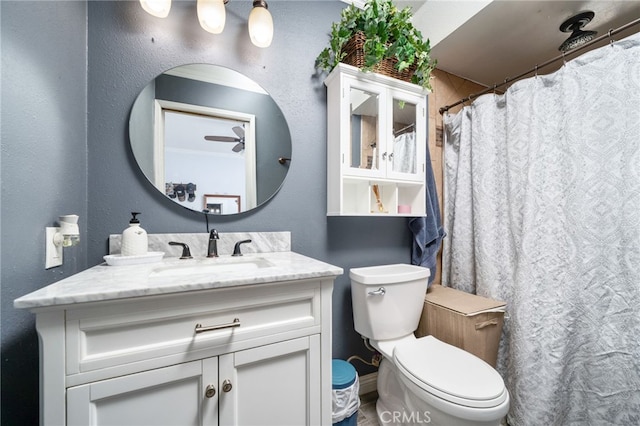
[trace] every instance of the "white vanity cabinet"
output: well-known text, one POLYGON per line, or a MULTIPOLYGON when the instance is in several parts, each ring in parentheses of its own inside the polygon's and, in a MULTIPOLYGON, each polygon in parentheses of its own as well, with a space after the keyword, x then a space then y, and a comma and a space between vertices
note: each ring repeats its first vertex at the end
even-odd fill
MULTIPOLYGON (((331 425, 331 295, 335 276, 342 273, 341 269, 296 254, 280 253, 268 258, 274 266, 257 272, 240 272, 222 281, 203 277, 190 289, 186 279, 161 280, 152 287, 149 281, 136 284, 136 277, 125 270, 100 265, 16 301, 16 307, 29 307, 36 315, 36 327, 40 338, 41 380, 41 425, 151 425, 156 426, 261 425, 331 425), (99 297, 89 293, 95 279, 112 279, 111 288, 99 297), (299 270, 288 274, 281 265, 300 265, 299 270), (70 303, 75 297, 69 289, 76 287, 82 303, 70 303)), ((135 274, 147 277, 153 270, 143 268, 135 274)))
POLYGON ((155 426, 162 425, 188 426, 211 425, 290 425, 321 424, 320 401, 319 335, 314 335, 195 361, 94 382, 69 388, 67 392, 67 424, 80 426, 117 425, 155 426))
POLYGON ((326 79, 327 100, 328 140, 327 146, 328 162, 327 178, 328 188, 327 215, 378 216, 423 216, 425 212, 425 181, 427 138, 427 93, 422 87, 375 73, 366 73, 346 64, 339 64, 326 79))

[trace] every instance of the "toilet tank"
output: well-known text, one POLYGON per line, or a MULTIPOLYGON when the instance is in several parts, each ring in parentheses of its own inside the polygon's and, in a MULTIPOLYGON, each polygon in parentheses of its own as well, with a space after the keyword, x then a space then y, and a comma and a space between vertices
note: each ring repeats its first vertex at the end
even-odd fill
POLYGON ((430 273, 429 269, 420 266, 405 264, 393 264, 350 269, 349 275, 351 280, 352 300, 355 330, 361 335, 373 340, 385 340, 396 339, 413 333, 417 328, 423 307, 430 273))

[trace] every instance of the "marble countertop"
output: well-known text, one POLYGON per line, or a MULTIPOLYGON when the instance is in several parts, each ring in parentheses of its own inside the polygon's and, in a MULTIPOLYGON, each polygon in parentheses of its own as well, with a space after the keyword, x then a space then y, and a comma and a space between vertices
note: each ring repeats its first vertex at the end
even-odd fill
POLYGON ((334 277, 342 274, 344 269, 292 252, 248 253, 241 257, 234 257, 226 255, 215 258, 197 257, 193 259, 165 258, 161 262, 126 266, 111 266, 104 264, 93 267, 19 298, 14 301, 14 307, 22 309, 48 308, 79 303, 94 302, 229 287, 324 277, 334 277), (221 265, 218 271, 214 265, 221 265), (241 265, 228 266, 237 263, 241 265))

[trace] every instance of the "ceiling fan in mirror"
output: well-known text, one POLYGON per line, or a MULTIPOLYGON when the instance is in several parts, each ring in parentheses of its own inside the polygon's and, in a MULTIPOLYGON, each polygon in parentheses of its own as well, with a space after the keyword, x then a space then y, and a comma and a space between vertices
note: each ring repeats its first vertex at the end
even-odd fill
POLYGON ((232 148, 232 152, 239 152, 245 149, 245 132, 244 127, 238 126, 234 126, 232 129, 237 136, 238 137, 225 136, 221 136, 213 135, 205 136, 204 139, 208 141, 223 142, 233 142, 237 144, 232 148))

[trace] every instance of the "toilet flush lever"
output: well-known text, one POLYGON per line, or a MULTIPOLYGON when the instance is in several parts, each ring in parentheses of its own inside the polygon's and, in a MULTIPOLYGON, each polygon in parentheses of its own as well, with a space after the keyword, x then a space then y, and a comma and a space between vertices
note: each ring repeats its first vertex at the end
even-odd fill
POLYGON ((386 289, 383 287, 381 287, 377 290, 368 292, 368 295, 375 296, 384 296, 386 292, 386 289))

